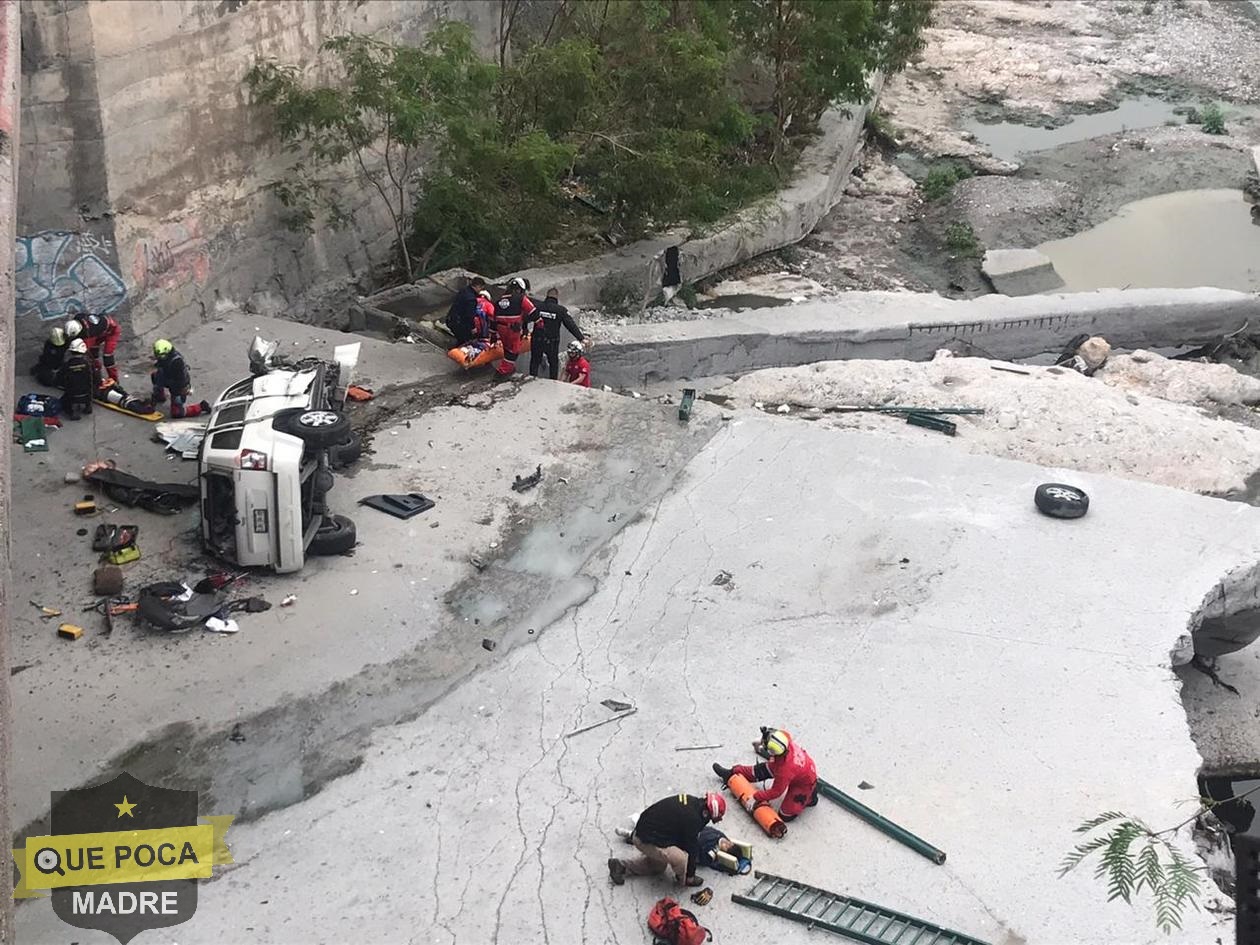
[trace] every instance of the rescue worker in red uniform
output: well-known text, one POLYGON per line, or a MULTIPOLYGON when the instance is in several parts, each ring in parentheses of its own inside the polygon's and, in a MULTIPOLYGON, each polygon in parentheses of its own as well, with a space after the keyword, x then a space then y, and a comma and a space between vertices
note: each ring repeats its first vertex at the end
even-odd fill
POLYGON ((68 321, 65 326, 65 334, 68 339, 82 338, 88 349, 89 356, 102 372, 115 382, 119 381, 119 372, 115 362, 115 352, 121 337, 121 324, 111 316, 100 314, 85 314, 68 321))
POLYGON ((515 371, 517 358, 523 348, 523 335, 526 322, 534 314, 535 306, 527 295, 527 286, 524 280, 518 277, 510 280, 507 285, 508 293, 498 300, 495 312, 495 326, 503 346, 504 355, 496 366, 496 374, 501 377, 511 376, 515 371))
POLYGON ((728 769, 714 762, 713 769, 725 784, 733 774, 739 774, 751 781, 760 782, 771 780, 770 786, 757 791, 751 796, 749 810, 785 795, 779 807, 780 817, 785 821, 792 821, 807 807, 817 805, 817 774, 815 764, 810 755, 783 730, 761 727, 762 737, 753 743, 754 752, 768 760, 754 766, 740 765, 728 769))
POLYGON ((588 389, 591 385, 590 375, 591 369, 590 361, 584 356, 583 345, 577 341, 571 341, 567 348, 567 358, 565 366, 565 381, 588 389))

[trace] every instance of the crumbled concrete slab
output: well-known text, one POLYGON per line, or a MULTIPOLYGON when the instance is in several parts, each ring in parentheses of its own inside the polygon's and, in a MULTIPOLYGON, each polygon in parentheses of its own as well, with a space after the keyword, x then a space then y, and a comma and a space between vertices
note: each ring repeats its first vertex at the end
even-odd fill
MULTIPOLYGON (((722 826, 754 844, 756 867, 895 907, 999 945, 1061 945, 1066 942, 1195 943, 1233 940, 1229 913, 1188 910, 1184 929, 1167 937, 1155 928, 1148 902, 1111 904, 1088 866, 1059 880, 1056 870, 1080 822, 1104 810, 1121 809, 1159 828, 1182 821, 1199 762, 1177 702, 1167 651, 1206 589, 1240 558, 1260 555, 1260 510, 1087 473, 1078 477, 1094 498, 1090 515, 1077 522, 1052 521, 1033 510, 1033 487, 1055 472, 957 451, 935 441, 915 444, 757 417, 734 423, 693 460, 678 488, 627 530, 606 559, 589 564, 597 594, 407 723, 379 733, 361 767, 309 800, 228 833, 237 864, 203 887, 197 917, 179 929, 179 942, 292 942, 314 927, 328 940, 397 941, 400 929, 427 928, 445 942, 639 942, 650 903, 678 890, 649 878, 611 887, 604 860, 627 849, 612 830, 659 796, 714 788, 710 762, 738 758, 759 724, 784 724, 811 749, 825 778, 853 790, 863 779, 879 786, 862 800, 948 851, 947 865, 936 867, 824 801, 774 844, 733 804, 722 826), (565 740, 561 734, 606 717, 605 697, 636 705, 637 715, 565 740), (731 680, 758 680, 755 706, 732 694, 731 680), (677 744, 726 743, 721 753, 674 753, 677 744), (735 591, 710 585, 719 568, 734 574, 735 591), (370 877, 370 889, 346 890, 346 876, 370 877)), ((718 940, 815 942, 818 932, 729 903, 752 880, 714 875, 715 899, 701 915, 718 940)), ((18 908, 21 940, 49 941, 61 927, 45 900, 18 908)), ((1175 840, 1194 857, 1184 830, 1175 840)))
POLYGON ((994 357, 1021 358, 1058 350, 1077 333, 1105 336, 1116 348, 1170 347, 1215 340, 1251 321, 1260 322, 1260 298, 1245 292, 1200 288, 1117 290, 1012 298, 994 295, 965 300, 949 300, 933 294, 894 292, 850 292, 826 299, 699 320, 608 326, 599 336, 591 356, 595 383, 631 388, 666 380, 744 373, 758 369, 839 359, 930 358, 936 349, 958 340, 994 357))
POLYGON ((1229 365, 1208 362, 1173 360, 1150 351, 1138 350, 1129 355, 1112 355, 1094 377, 1113 387, 1183 404, 1231 406, 1236 405, 1251 406, 1260 405, 1260 379, 1241 373, 1229 365))
MULTIPOLYGON (((1211 495, 1244 494, 1249 479, 1260 469, 1260 430, 1207 415, 1187 402, 1172 402, 1123 383, 1118 368, 1115 387, 1098 377, 1088 378, 1067 368, 1020 366, 1024 376, 992 369, 1012 366, 984 359, 947 357, 925 363, 901 361, 847 361, 754 372, 713 393, 725 403, 746 408, 761 402, 768 412, 784 402, 795 408, 784 422, 797 423, 802 415, 824 425, 874 432, 887 437, 920 442, 938 435, 906 424, 903 417, 870 413, 823 413, 840 405, 912 405, 937 408, 956 406, 983 408, 984 415, 952 417, 959 433, 947 442, 951 448, 1068 469, 1109 474, 1211 495)), ((1185 365, 1188 374, 1197 375, 1207 365, 1185 365)))
POLYGON ((983 274, 987 277, 997 292, 1007 296, 1025 296, 1053 290, 1063 286, 1063 281, 1058 275, 1051 260, 1039 251, 1032 249, 990 249, 985 252, 981 266, 983 274))

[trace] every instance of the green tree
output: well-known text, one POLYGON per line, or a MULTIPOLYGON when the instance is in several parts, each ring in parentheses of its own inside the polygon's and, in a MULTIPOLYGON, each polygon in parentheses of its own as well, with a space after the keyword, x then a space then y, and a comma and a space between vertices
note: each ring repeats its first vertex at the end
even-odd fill
POLYGON ((349 223, 349 209, 343 201, 346 172, 369 185, 391 220, 397 242, 400 266, 409 280, 416 272, 407 239, 422 152, 449 152, 477 132, 470 128, 490 105, 498 70, 478 57, 467 28, 455 23, 441 23, 420 47, 396 46, 363 35, 331 38, 321 47, 339 66, 340 82, 328 85, 305 86, 299 67, 265 59, 256 63, 244 79, 256 102, 271 108, 279 138, 289 150, 302 154, 285 179, 270 185, 283 204, 294 212, 297 225, 310 229, 321 214, 335 227, 349 223))
POLYGON ((834 102, 865 102, 870 96, 869 77, 876 71, 891 73, 899 70, 922 45, 921 31, 930 21, 933 3, 929 0, 732 0, 724 6, 733 33, 747 52, 766 67, 773 90, 773 161, 781 161, 791 132, 809 127, 834 102))

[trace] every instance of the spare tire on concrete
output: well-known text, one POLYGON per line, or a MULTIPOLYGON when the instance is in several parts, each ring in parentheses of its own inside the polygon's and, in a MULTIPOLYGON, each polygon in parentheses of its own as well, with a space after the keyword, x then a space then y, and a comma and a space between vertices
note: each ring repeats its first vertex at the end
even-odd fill
POLYGON ((1063 519, 1073 519, 1082 517, 1087 513, 1089 506, 1089 498, 1084 491, 1076 487, 1059 483, 1045 483, 1036 488, 1034 498, 1037 509, 1047 516, 1063 519))

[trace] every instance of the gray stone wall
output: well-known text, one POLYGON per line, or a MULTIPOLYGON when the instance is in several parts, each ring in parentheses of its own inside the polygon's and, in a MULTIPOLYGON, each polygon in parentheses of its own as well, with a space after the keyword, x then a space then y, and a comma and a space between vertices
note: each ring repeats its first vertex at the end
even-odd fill
POLYGON ((389 260, 392 243, 387 219, 364 190, 347 185, 358 223, 351 231, 296 234, 283 227, 279 203, 263 187, 282 174, 292 157, 281 151, 264 114, 249 105, 242 76, 259 56, 306 63, 313 76, 323 67, 315 52, 325 39, 345 33, 363 33, 416 42, 441 18, 468 21, 488 51, 496 43, 498 4, 425 0, 30 0, 22 5, 24 96, 18 243, 18 317, 20 345, 28 352, 50 323, 75 310, 111 311, 126 321, 129 337, 177 332, 226 304, 302 317, 301 300, 314 286, 352 279, 389 260))

